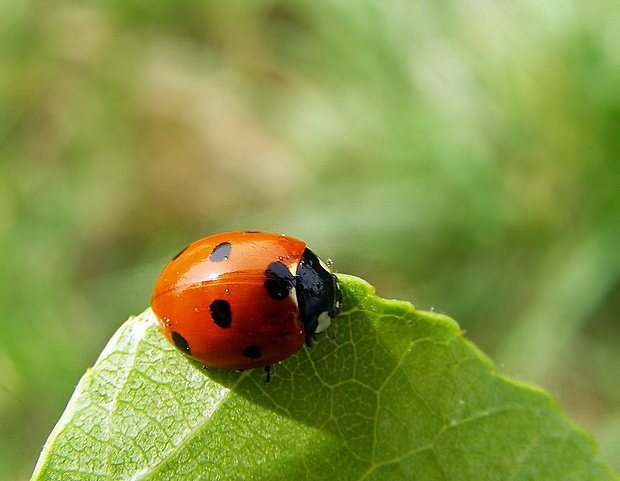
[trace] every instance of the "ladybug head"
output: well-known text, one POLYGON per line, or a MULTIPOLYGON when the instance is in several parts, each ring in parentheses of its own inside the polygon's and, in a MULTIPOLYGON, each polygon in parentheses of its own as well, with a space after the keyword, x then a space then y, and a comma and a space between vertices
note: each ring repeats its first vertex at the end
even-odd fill
POLYGON ((311 345, 313 339, 330 325, 331 320, 340 312, 342 297, 337 278, 331 272, 328 266, 323 263, 310 249, 306 248, 304 252, 297 271, 296 282, 296 294, 300 315, 305 329, 307 345, 311 345))

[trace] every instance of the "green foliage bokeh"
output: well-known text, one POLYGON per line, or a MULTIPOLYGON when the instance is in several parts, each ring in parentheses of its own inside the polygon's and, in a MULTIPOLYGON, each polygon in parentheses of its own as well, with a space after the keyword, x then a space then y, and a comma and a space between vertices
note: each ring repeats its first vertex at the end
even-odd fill
POLYGON ((411 300, 422 309, 434 308, 459 320, 469 336, 496 360, 502 371, 546 386, 570 415, 595 435, 608 459, 620 470, 620 377, 612 367, 620 365, 620 282, 620 142, 620 58, 617 47, 620 7, 613 2, 583 3, 569 0, 530 4, 498 1, 290 2, 159 2, 153 5, 133 0, 107 3, 47 2, 6 2, 0 6, 0 303, 4 320, 0 346, 0 479, 25 479, 75 385, 123 319, 146 308, 152 284, 166 260, 191 241, 215 232, 243 229, 283 232, 304 239, 321 257, 333 257, 337 270, 369 279, 381 295, 411 300))

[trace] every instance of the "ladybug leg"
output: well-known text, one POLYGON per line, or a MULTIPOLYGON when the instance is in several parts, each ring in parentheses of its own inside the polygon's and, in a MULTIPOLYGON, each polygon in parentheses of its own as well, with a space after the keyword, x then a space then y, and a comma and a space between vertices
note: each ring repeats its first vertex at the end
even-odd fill
POLYGON ((313 335, 306 336, 306 341, 305 339, 306 346, 310 348, 313 347, 314 342, 318 336, 317 334, 311 334, 313 335))
POLYGON ((268 383, 270 382, 271 378, 271 365, 268 365, 264 367, 265 375, 265 382, 268 383))

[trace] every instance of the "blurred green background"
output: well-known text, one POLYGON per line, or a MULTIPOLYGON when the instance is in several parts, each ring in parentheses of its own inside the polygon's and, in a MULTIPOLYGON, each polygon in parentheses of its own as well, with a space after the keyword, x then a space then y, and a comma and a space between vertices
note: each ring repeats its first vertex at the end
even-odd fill
POLYGON ((410 300, 421 309, 434 308, 458 319, 470 338, 497 361, 499 371, 544 386, 557 398, 559 406, 596 437, 607 459, 620 470, 620 6, 617 2, 402 1, 158 1, 125 0, 104 2, 1 2, 0 7, 0 235, 0 479, 27 479, 42 445, 84 371, 91 366, 113 332, 129 316, 147 308, 153 282, 169 258, 192 240, 220 231, 246 229, 282 232, 304 239, 320 256, 333 258, 337 271, 358 275, 375 285, 380 295, 410 300))

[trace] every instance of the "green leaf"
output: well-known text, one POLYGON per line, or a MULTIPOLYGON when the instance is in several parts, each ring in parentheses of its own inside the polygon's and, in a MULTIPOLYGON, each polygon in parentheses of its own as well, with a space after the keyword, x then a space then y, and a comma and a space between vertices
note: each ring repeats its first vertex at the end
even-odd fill
POLYGON ((242 480, 506 480, 618 480, 601 458, 591 437, 567 420, 544 391, 497 374, 490 360, 465 339, 455 321, 439 314, 417 311, 408 303, 377 298, 369 285, 355 277, 340 275, 345 305, 331 333, 320 337, 312 349, 305 348, 275 367, 271 383, 265 383, 262 370, 241 372, 203 369, 174 350, 158 331, 150 311, 127 321, 118 331, 95 364, 82 378, 67 408, 45 446, 33 475, 34 480, 128 479, 137 480, 221 479, 242 480))

